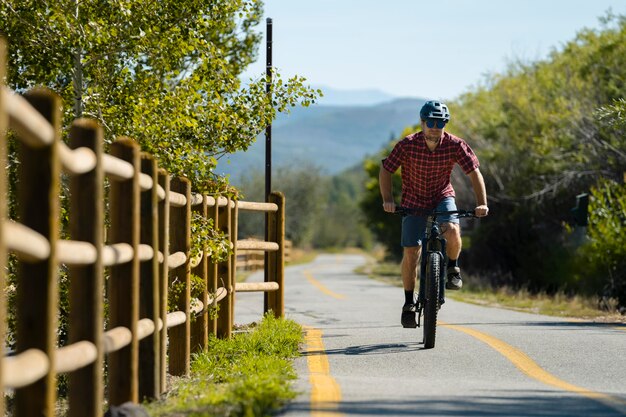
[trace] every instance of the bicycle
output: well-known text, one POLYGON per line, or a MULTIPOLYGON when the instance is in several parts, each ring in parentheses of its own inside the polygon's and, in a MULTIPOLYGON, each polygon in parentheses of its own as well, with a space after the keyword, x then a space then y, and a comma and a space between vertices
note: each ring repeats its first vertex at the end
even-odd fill
POLYGON ((417 325, 421 328, 421 316, 424 315, 423 342, 426 349, 434 348, 435 343, 437 318, 438 312, 445 301, 445 280, 447 269, 446 241, 441 232, 437 216, 451 215, 457 218, 475 217, 474 210, 435 211, 425 212, 421 210, 397 207, 394 214, 405 215, 426 215, 426 236, 421 246, 419 286, 418 296, 416 302, 417 325))

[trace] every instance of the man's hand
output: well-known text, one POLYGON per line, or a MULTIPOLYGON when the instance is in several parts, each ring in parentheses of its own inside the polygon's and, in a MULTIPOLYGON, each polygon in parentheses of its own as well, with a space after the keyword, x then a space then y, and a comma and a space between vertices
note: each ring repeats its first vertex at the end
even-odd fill
POLYGON ((396 209, 396 206, 394 201, 390 201, 392 202, 384 202, 383 205, 384 211, 387 212, 394 213, 396 209))
POLYGON ((474 211, 476 217, 484 217, 488 215, 489 209, 487 205, 480 205, 476 207, 474 211))

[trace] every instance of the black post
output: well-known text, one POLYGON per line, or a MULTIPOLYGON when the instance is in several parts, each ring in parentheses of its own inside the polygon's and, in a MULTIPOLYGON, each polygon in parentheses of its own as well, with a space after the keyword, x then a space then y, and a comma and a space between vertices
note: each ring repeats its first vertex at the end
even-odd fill
MULTIPOLYGON (((271 106, 272 62, 272 19, 267 17, 266 22, 266 91, 271 106)), ((269 202, 271 191, 271 122, 266 128, 266 139, 265 172, 265 201, 269 202)), ((268 255, 267 251, 264 255, 264 281, 269 282, 268 255)), ((265 213, 265 241, 268 241, 269 237, 269 213, 265 213)), ((267 292, 264 292, 264 311, 267 311, 269 301, 267 292)))
MULTIPOLYGON (((266 91, 271 103, 272 66, 272 19, 267 17, 266 54, 266 91)), ((266 128, 265 169, 265 202, 269 201, 269 196, 271 192, 271 131, 272 127, 270 122, 266 128)))

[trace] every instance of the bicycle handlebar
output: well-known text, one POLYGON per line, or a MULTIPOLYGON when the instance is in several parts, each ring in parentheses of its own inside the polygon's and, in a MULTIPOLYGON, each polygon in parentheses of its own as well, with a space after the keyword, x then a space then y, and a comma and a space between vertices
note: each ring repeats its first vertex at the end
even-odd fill
POLYGON ((475 210, 463 210, 443 211, 429 210, 408 208, 399 206, 396 206, 396 210, 393 214, 403 215, 428 216, 454 215, 458 218, 472 217, 476 217, 475 210))

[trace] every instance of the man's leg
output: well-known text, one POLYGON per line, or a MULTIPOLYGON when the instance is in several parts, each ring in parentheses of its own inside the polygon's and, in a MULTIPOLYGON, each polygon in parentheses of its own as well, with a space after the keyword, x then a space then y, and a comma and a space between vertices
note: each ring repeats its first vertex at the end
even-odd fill
POLYGON ((401 244, 403 248, 403 258, 401 268, 405 301, 402 308, 401 321, 403 327, 413 328, 417 327, 416 316, 416 310, 414 298, 414 294, 417 271, 417 267, 421 249, 421 243, 425 228, 425 218, 416 216, 405 216, 402 220, 402 235, 401 244))
POLYGON ((417 275, 417 267, 420 254, 421 250, 421 245, 416 247, 405 247, 403 253, 403 257, 401 267, 401 271, 403 283, 404 290, 413 292, 415 288, 416 279, 417 275))
POLYGON ((460 254, 462 247, 462 243, 460 229, 460 225, 456 223, 444 223, 441 227, 443 236, 446 240, 446 253, 449 260, 457 260, 460 254))
POLYGON ((462 247, 462 243, 460 231, 460 225, 456 223, 446 223, 442 225, 442 234, 446 241, 446 252, 448 259, 448 266, 446 288, 448 289, 457 290, 462 288, 462 280, 460 274, 460 269, 458 263, 458 259, 460 255, 462 247))
POLYGON ((405 302, 402 309, 401 322, 402 326, 408 328, 415 328, 417 325, 415 318, 416 309, 414 303, 414 293, 417 274, 417 266, 421 250, 421 246, 414 247, 405 247, 403 251, 403 256, 401 268, 402 277, 405 296, 405 302))

